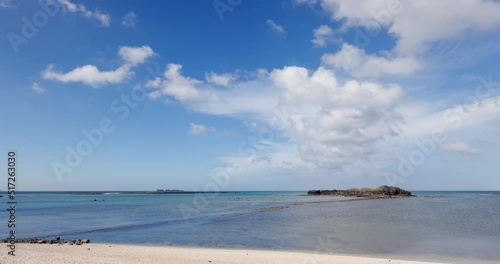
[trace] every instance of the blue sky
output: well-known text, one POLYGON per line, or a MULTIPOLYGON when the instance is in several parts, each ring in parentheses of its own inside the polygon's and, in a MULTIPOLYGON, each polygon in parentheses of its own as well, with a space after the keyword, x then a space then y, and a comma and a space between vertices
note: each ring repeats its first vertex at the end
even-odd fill
POLYGON ((193 190, 294 190, 342 188, 389 184, 415 190, 499 190, 500 82, 500 16, 500 2, 483 0, 465 1, 367 1, 359 2, 331 0, 232 1, 104 1, 50 0, 32 1, 0 0, 0 93, 0 150, 16 149, 19 156, 19 190, 147 190, 161 188, 193 190))

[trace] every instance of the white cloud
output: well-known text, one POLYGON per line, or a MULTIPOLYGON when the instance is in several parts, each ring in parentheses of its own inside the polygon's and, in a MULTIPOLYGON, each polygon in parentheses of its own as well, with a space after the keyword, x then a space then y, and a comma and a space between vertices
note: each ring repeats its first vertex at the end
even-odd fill
POLYGON ((95 88, 103 85, 120 83, 132 75, 133 75, 128 66, 122 66, 117 69, 113 71, 100 71, 96 66, 92 65, 86 65, 78 67, 71 71, 66 73, 62 73, 55 70, 53 64, 50 64, 42 73, 42 78, 49 80, 54 80, 59 81, 64 83, 77 82, 81 82, 87 85, 91 86, 95 88))
POLYGON ((268 69, 261 68, 256 70, 256 74, 260 77, 262 77, 267 75, 270 73, 266 70, 268 69))
POLYGON ((284 89, 283 95, 286 100, 299 105, 310 104, 314 105, 319 103, 329 107, 331 106, 340 107, 349 107, 357 105, 386 107, 401 99, 404 93, 402 89, 396 85, 385 87, 379 84, 370 82, 359 82, 355 80, 348 80, 343 85, 339 83, 333 71, 320 67, 311 74, 306 68, 294 66, 289 66, 280 70, 276 69, 271 72, 271 79, 278 88, 284 89))
POLYGON ((194 135, 201 135, 206 133, 209 129, 205 126, 198 124, 190 123, 189 134, 194 135))
POLYGON ((348 44, 344 44, 341 49, 341 50, 334 54, 324 54, 322 57, 322 63, 344 71, 355 77, 377 77, 388 74, 389 75, 409 75, 422 68, 422 64, 416 59, 412 57, 404 57, 388 58, 371 55, 366 54, 364 50, 358 48, 348 44))
POLYGON ((121 58, 127 63, 125 64, 135 65, 142 64, 148 59, 156 55, 156 53, 149 46, 135 47, 131 47, 123 46, 119 48, 119 52, 118 53, 120 57, 121 58))
POLYGON ((428 137, 432 135, 433 131, 439 130, 446 134, 450 133, 454 131, 465 130, 473 128, 477 130, 481 125, 497 118, 500 114, 500 97, 495 97, 490 96, 483 98, 467 98, 471 103, 457 105, 448 107, 435 111, 428 111, 429 106, 425 105, 422 107, 407 105, 401 108, 401 112, 405 117, 406 122, 401 125, 402 133, 408 138, 412 139, 428 137))
POLYGON ((213 84, 221 86, 228 86, 230 83, 231 82, 237 78, 231 74, 227 73, 223 74, 218 74, 214 72, 209 72, 211 73, 206 73, 205 76, 206 81, 213 84))
POLYGON ((161 95, 170 96, 182 102, 191 102, 203 100, 207 95, 203 92, 198 90, 196 86, 202 82, 192 78, 182 76, 181 70, 183 65, 175 64, 168 64, 164 76, 165 78, 162 80, 157 80, 151 83, 148 83, 152 88, 157 87, 161 87, 161 89, 154 91, 149 94, 150 98, 154 99, 160 97, 161 95))
MULTIPOLYGON (((333 20, 342 21, 344 30, 359 26, 370 29, 371 32, 376 32, 377 28, 384 28, 397 40, 395 49, 396 53, 402 56, 418 54, 426 51, 430 45, 440 41, 447 40, 458 37, 469 31, 485 31, 491 29, 500 23, 500 5, 499 1, 480 0, 458 1, 453 0, 431 1, 424 0, 420 1, 402 0, 398 1, 388 0, 375 1, 371 0, 353 1, 331 0, 321 0, 321 5, 323 9, 331 14, 333 20)), ((298 1, 302 3, 311 1, 298 1)))
MULTIPOLYGON (((354 77, 380 77, 384 75, 409 75, 423 68, 424 64, 438 69, 437 62, 444 64, 452 62, 449 66, 456 67, 458 61, 472 60, 485 55, 485 50, 492 50, 489 45, 476 46, 473 51, 465 47, 457 49, 456 44, 449 45, 462 39, 465 34, 469 35, 475 33, 492 31, 500 26, 500 1, 478 0, 459 1, 447 0, 440 1, 382 0, 378 1, 366 0, 357 1, 323 0, 314 1, 302 0, 296 0, 295 3, 312 5, 319 4, 324 11, 331 15, 332 20, 340 23, 340 27, 336 32, 344 34, 351 29, 353 43, 344 45, 340 51, 334 54, 325 54, 322 59, 324 65, 328 65, 344 71, 354 77), (394 38, 395 42, 394 47, 387 51, 383 51, 378 55, 366 54, 364 48, 383 31, 394 38)), ((320 46, 324 43, 321 38, 314 38, 314 44, 320 46)))
POLYGON ((150 92, 149 96, 152 100, 164 96, 176 100, 197 111, 209 114, 217 115, 236 116, 249 116, 260 119, 271 114, 277 98, 279 95, 279 91, 271 86, 268 75, 262 75, 256 72, 254 79, 242 82, 233 82, 230 86, 223 89, 218 89, 212 86, 211 83, 193 78, 184 76, 181 71, 183 65, 173 64, 168 64, 165 71, 163 79, 154 79, 147 83, 148 87, 157 89, 150 92))
POLYGON ((316 4, 318 0, 294 0, 294 3, 297 4, 307 4, 311 5, 316 4))
POLYGON ((333 71, 323 68, 311 72, 301 67, 287 67, 271 71, 269 75, 257 77, 253 79, 233 83, 224 89, 216 89, 210 86, 210 83, 183 76, 180 71, 181 65, 169 64, 159 88, 151 92, 150 97, 168 96, 176 99, 195 111, 216 115, 224 115, 245 120, 251 119, 265 127, 278 118, 285 129, 279 134, 294 142, 301 161, 323 167, 336 167, 348 164, 354 159, 368 156, 374 152, 376 142, 396 134, 389 125, 393 121, 401 118, 394 108, 404 97, 404 91, 397 85, 385 86, 375 83, 351 80, 342 83, 338 81, 333 71))
POLYGON ((97 20, 100 24, 100 25, 105 27, 109 27, 111 22, 111 16, 108 14, 104 12, 96 10, 94 11, 90 11, 85 5, 81 4, 77 4, 73 3, 69 0, 56 0, 61 6, 65 12, 78 13, 87 18, 97 20))
POLYGON ((311 41, 314 45, 315 46, 319 47, 323 47, 334 40, 334 33, 332 29, 329 26, 325 25, 321 25, 321 26, 313 30, 314 37, 311 41))
POLYGON ((255 122, 251 122, 245 121, 243 123, 250 131, 255 132, 263 132, 266 128, 260 125, 255 122))
POLYGON ((59 81, 64 83, 79 82, 90 86, 96 88, 103 85, 119 83, 134 75, 134 72, 130 69, 133 67, 143 63, 149 58, 155 55, 151 48, 147 46, 143 46, 141 47, 120 47, 118 53, 124 64, 123 64, 115 70, 107 71, 102 71, 93 65, 86 65, 78 67, 67 73, 63 73, 56 70, 54 65, 49 65, 42 73, 42 79, 59 81))
POLYGON ((295 67, 286 67, 281 70, 275 70, 271 73, 271 77, 277 86, 285 90, 283 96, 288 103, 295 108, 303 110, 291 112, 288 118, 290 127, 285 131, 286 135, 299 141, 299 149, 302 159, 322 167, 336 167, 348 164, 355 158, 367 157, 374 152, 376 142, 396 134, 388 124, 402 118, 393 108, 402 101, 404 94, 403 90, 397 86, 384 87, 380 84, 350 80, 341 85, 332 71, 320 67, 310 75, 305 68, 295 67))
POLYGON ((138 16, 132 11, 131 11, 124 17, 121 24, 126 27, 128 27, 135 28, 137 23, 138 23, 138 16))
POLYGON ((155 78, 147 81, 145 86, 148 87, 152 88, 156 88, 160 87, 162 82, 162 78, 158 77, 155 78))
POLYGON ((462 153, 473 154, 478 153, 478 150, 468 145, 461 141, 457 141, 455 142, 451 142, 440 145, 440 149, 450 152, 457 152, 462 153))
MULTIPOLYGON (((218 130, 212 127, 206 126, 200 124, 190 123, 189 132, 189 134, 194 135, 201 135, 205 134, 209 132, 212 133, 216 133, 217 131, 218 130)), ((221 134, 226 135, 230 135, 231 131, 222 131, 221 134)))
POLYGON ((31 89, 33 91, 38 94, 42 94, 45 93, 45 89, 44 88, 40 86, 38 82, 36 82, 32 84, 31 89))
POLYGON ((8 9, 12 7, 13 5, 12 6, 12 1, 10 0, 0 0, 0 8, 8 9))
POLYGON ((284 29, 281 25, 276 24, 273 20, 269 19, 266 22, 267 25, 270 31, 275 33, 279 35, 284 35, 286 33, 284 29))

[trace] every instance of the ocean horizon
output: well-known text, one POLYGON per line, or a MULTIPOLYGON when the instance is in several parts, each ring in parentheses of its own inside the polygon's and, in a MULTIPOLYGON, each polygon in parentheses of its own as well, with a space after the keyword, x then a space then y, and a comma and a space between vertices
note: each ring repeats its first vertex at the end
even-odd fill
MULTIPOLYGON (((119 191, 27 191, 17 193, 17 238, 51 238, 60 237, 67 240, 87 238, 98 243, 133 244, 283 250, 317 252, 375 257, 384 257, 428 261, 451 261, 457 263, 500 261, 500 254, 497 250, 500 240, 500 191, 412 191, 417 197, 394 199, 367 199, 348 197, 318 196, 308 196, 306 191, 234 191, 219 193, 177 194, 144 194, 119 191)), ((2 229, 0 236, 7 238, 7 233, 2 229)))

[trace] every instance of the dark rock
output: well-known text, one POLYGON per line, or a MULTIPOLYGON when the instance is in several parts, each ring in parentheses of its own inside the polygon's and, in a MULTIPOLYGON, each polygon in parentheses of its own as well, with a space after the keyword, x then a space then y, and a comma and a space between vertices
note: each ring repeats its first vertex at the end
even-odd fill
MULTIPOLYGON (((68 243, 71 245, 75 245, 73 244, 80 245, 90 243, 90 239, 86 238, 85 239, 77 240, 65 241, 59 237, 56 237, 56 239, 51 239, 31 238, 21 238, 15 239, 15 242, 18 243, 40 244, 64 244, 68 243)), ((1 242, 6 243, 10 243, 10 239, 0 239, 0 244, 1 242)))
POLYGON ((321 191, 319 190, 309 190, 308 193, 308 195, 321 195, 321 191))
POLYGON ((384 185, 374 189, 370 188, 360 188, 362 189, 353 188, 346 190, 312 190, 308 191, 308 195, 329 195, 334 196, 355 197, 378 198, 391 198, 410 197, 414 196, 410 192, 397 187, 384 185))

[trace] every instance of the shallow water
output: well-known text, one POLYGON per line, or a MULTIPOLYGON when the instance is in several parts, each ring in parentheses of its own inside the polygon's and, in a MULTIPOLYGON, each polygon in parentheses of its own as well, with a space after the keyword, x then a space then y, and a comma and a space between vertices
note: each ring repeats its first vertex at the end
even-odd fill
MULTIPOLYGON (((155 244, 274 249, 326 252, 336 254, 348 254, 409 259, 447 261, 462 263, 500 261, 500 195, 490 192, 414 192, 418 198, 364 200, 339 197, 306 196, 299 192, 250 192, 215 194, 171 194, 165 195, 100 193, 46 193, 27 192, 18 194, 17 217, 17 237, 47 237, 62 236, 66 239, 89 237, 93 242, 155 244)), ((0 236, 7 237, 7 228, 0 228, 0 236)))

